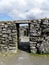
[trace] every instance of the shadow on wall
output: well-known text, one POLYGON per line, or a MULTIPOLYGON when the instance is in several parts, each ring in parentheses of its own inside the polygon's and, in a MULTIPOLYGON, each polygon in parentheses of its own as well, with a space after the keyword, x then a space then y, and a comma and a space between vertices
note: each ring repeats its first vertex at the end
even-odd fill
POLYGON ((19 42, 19 49, 27 52, 30 53, 30 47, 29 42, 19 42))

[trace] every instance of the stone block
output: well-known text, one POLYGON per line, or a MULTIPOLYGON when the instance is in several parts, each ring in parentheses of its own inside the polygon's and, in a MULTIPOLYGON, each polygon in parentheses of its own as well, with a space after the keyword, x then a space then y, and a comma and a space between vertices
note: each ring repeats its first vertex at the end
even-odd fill
POLYGON ((31 47, 31 53, 35 54, 36 52, 37 54, 37 49, 35 47, 31 47))

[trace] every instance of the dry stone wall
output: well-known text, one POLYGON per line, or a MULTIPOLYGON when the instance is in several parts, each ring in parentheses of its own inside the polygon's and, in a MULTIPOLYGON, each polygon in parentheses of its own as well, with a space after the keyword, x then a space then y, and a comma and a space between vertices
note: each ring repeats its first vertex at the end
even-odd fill
MULTIPOLYGON (((33 53, 40 53, 38 54, 43 53, 49 53, 49 20, 47 19, 42 19, 38 20, 31 20, 30 25, 30 35, 29 33, 30 37, 29 36, 30 39, 30 51, 33 53)), ((18 34, 18 27, 16 25, 18 21, 14 23, 15 22, 10 21, 8 22, 0 22, 0 52, 13 52, 11 53, 17 52, 17 49, 18 45, 17 47, 18 41, 18 37, 16 36, 20 36, 18 34)), ((18 24, 19 24, 19 23, 18 22, 18 24)))
POLYGON ((12 52, 12 53, 17 51, 17 31, 16 24, 12 22, 0 22, 0 52, 12 52))
POLYGON ((42 19, 40 20, 35 20, 31 21, 30 28, 30 49, 32 53, 49 53, 49 20, 47 19, 42 19))

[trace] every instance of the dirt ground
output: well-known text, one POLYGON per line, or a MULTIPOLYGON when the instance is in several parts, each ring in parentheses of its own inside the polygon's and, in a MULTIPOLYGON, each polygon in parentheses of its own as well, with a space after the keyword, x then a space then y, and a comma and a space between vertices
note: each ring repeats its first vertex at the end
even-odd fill
POLYGON ((49 56, 43 55, 45 56, 38 56, 34 55, 36 56, 30 54, 27 52, 19 50, 20 51, 16 54, 12 54, 6 55, 2 54, 4 55, 0 55, 0 65, 49 65, 49 56))

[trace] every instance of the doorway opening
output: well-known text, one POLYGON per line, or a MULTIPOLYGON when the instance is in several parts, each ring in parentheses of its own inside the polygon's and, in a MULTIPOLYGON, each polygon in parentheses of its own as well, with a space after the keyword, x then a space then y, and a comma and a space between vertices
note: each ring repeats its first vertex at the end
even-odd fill
POLYGON ((29 25, 27 24, 19 24, 19 49, 25 51, 30 52, 30 48, 29 37, 29 25))

